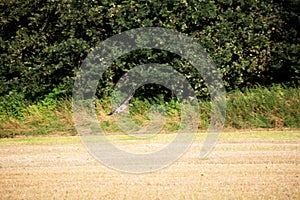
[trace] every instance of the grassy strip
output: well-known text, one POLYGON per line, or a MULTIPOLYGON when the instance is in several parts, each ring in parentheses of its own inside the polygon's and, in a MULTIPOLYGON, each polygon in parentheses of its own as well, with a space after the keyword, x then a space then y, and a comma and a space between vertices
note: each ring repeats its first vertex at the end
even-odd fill
MULTIPOLYGON (((251 132, 248 131, 244 132, 224 132, 220 134, 219 141, 222 142, 238 140, 300 140, 300 131, 255 131, 251 132)), ((27 137, 7 138, 3 138, 0 140, 0 144, 17 144, 15 143, 22 144, 66 144, 81 143, 80 137, 72 136, 61 136, 51 137, 27 137)), ((176 136, 173 134, 159 134, 154 137, 146 138, 143 140, 168 141, 174 138, 176 136)), ((128 141, 133 140, 131 141, 137 140, 132 137, 125 135, 110 135, 106 137, 112 141, 128 141)), ((196 138, 201 140, 205 138, 206 134, 201 133, 196 134, 196 138)))
MULTIPOLYGON (((300 128, 300 92, 299 88, 289 88, 278 85, 268 88, 259 87, 247 90, 243 92, 239 91, 232 92, 227 94, 227 111, 225 128, 232 129, 277 128, 275 129, 290 128, 300 128)), ((20 94, 12 94, 5 97, 1 97, 2 104, 0 104, 0 137, 12 137, 20 135, 47 135, 51 134, 64 135, 76 135, 76 131, 73 125, 70 99, 56 100, 53 98, 47 98, 33 105, 27 104, 20 94)), ((107 115, 111 108, 110 101, 104 100, 98 102, 96 108, 99 120, 102 128, 105 132, 110 133, 121 132, 113 117, 107 115)), ((166 122, 163 128, 163 132, 170 132, 178 130, 180 122, 180 104, 173 100, 169 102, 159 102, 163 106, 166 112, 166 122)), ((142 101, 138 99, 133 99, 133 105, 130 109, 132 120, 137 124, 141 126, 147 126, 151 121, 151 117, 147 114, 153 104, 151 101, 142 101)), ((205 130, 209 126, 210 110, 211 106, 209 101, 199 100, 200 113, 199 128, 205 130)))
MULTIPOLYGON (((223 142, 242 139, 243 140, 296 140, 300 140, 300 131, 298 130, 293 131, 287 130, 289 131, 250 131, 228 132, 223 132, 219 134, 219 136, 218 140, 223 142)), ((175 138, 177 134, 159 134, 154 137, 148 137, 150 138, 145 137, 144 140, 153 140, 165 141, 169 141, 175 138)), ((113 141, 116 140, 120 141, 121 140, 142 140, 144 139, 136 138, 126 135, 109 135, 108 138, 109 139, 113 141)), ((205 133, 197 133, 195 137, 198 141, 198 139, 203 140, 206 138, 207 134, 205 133)))
POLYGON ((219 140, 222 141, 229 141, 242 139, 251 140, 300 140, 300 131, 298 130, 294 130, 296 131, 249 131, 229 132, 224 132, 220 134, 219 140))
POLYGON ((58 144, 67 144, 80 143, 80 137, 74 136, 58 136, 52 137, 46 136, 40 137, 42 136, 35 136, 33 137, 23 137, 7 138, 3 138, 0 140, 0 144, 38 144, 36 145, 43 144, 47 144, 51 145, 58 144))

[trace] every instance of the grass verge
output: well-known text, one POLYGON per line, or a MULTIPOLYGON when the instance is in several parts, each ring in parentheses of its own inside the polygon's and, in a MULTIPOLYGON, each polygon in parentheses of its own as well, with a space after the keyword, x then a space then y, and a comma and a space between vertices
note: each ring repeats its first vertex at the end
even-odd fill
MULTIPOLYGON (((236 91, 227 93, 227 111, 226 116, 225 129, 250 129, 263 128, 280 129, 289 128, 296 129, 300 128, 300 92, 299 88, 292 88, 279 85, 275 85, 269 88, 258 87, 241 91, 236 91)), ((0 111, 0 137, 13 137, 23 135, 77 135, 76 131, 73 125, 71 105, 71 100, 68 98, 57 100, 50 95, 36 104, 30 104, 19 94, 11 94, 1 98, 0 111)), ((96 109, 99 121, 102 129, 109 134, 122 132, 115 122, 115 118, 106 114, 110 112, 111 106, 110 101, 107 99, 97 101, 96 109)), ((166 120, 162 132, 168 133, 178 130, 180 122, 180 104, 174 99, 169 102, 159 102, 163 107, 166 113, 166 120)), ((151 118, 148 113, 154 102, 148 101, 142 101, 136 98, 131 102, 134 106, 130 108, 131 118, 134 122, 140 126, 146 126, 150 124, 151 118)), ((200 99, 199 104, 200 111, 199 130, 206 130, 209 124, 211 106, 210 101, 200 99)))

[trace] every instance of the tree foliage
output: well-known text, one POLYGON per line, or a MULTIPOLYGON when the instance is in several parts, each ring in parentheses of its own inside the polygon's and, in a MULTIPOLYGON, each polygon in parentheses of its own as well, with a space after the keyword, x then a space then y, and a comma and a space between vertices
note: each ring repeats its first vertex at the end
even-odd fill
MULTIPOLYGON (((213 59, 223 76, 226 89, 244 88, 258 84, 267 85, 274 83, 299 84, 300 70, 300 37, 299 33, 300 25, 300 7, 296 0, 277 1, 273 0, 217 0, 213 1, 209 0, 201 1, 196 0, 162 1, 143 1, 133 0, 129 1, 71 0, 9 0, 0 2, 1 19, 0 45, 1 51, 0 66, 0 95, 6 95, 13 91, 22 92, 28 99, 35 100, 49 93, 55 89, 64 90, 69 94, 71 94, 76 72, 87 55, 98 44, 107 38, 126 30, 141 27, 162 27, 176 30, 187 34, 192 37, 204 47, 213 59)), ((133 67, 139 64, 154 62, 159 63, 170 63, 176 70, 185 75, 199 96, 207 94, 204 81, 188 62, 169 52, 154 50, 142 50, 118 58, 107 71, 99 82, 99 89, 97 93, 100 97, 109 95, 114 85, 121 76, 133 67)))

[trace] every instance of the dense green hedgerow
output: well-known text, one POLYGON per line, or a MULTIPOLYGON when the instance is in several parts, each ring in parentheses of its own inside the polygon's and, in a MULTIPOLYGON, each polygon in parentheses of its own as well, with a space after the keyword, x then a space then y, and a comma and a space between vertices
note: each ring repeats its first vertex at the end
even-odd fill
MULTIPOLYGON (((300 23, 299 13, 300 7, 296 0, 279 1, 275 0, 236 0, 209 0, 201 1, 195 0, 187 1, 183 0, 175 1, 131 1, 65 0, 5 0, 0 2, 0 47, 1 51, 0 60, 0 96, 4 96, 10 93, 21 93, 27 100, 35 101, 50 93, 54 90, 63 91, 67 94, 71 94, 76 72, 87 54, 98 44, 107 38, 123 31, 135 28, 153 26, 173 29, 187 34, 201 44, 211 56, 223 75, 224 83, 227 91, 237 88, 243 88, 257 84, 266 85, 273 83, 298 84, 300 72, 300 39, 299 35, 300 23)), ((177 70, 185 75, 196 91, 198 96, 207 95, 205 84, 197 72, 188 63, 177 56, 168 52, 151 50, 145 50, 134 52, 115 61, 113 65, 108 69, 99 83, 98 96, 103 97, 111 94, 112 88, 122 75, 137 64, 153 62, 164 63, 169 63, 177 70)))

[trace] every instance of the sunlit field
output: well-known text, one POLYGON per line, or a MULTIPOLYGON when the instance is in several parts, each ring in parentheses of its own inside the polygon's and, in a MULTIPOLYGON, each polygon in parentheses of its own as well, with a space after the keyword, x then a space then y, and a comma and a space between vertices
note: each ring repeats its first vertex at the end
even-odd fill
MULTIPOLYGON (((85 148, 78 137, 43 137, 0 139, 0 199, 300 199, 300 131, 265 131, 263 132, 234 132, 222 133, 218 143, 210 155, 203 159, 198 158, 202 142, 205 137, 204 133, 198 134, 191 148, 180 158, 174 163, 167 167, 156 172, 137 174, 122 173, 106 167, 92 157, 85 148)), ((137 145, 141 151, 146 151, 154 144, 161 144, 168 143, 173 134, 159 136, 153 141, 149 139, 145 140, 135 140, 122 136, 107 136, 118 145, 129 150, 134 150, 137 145)))

